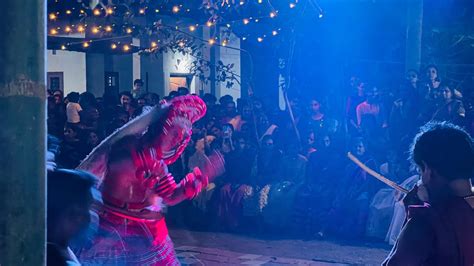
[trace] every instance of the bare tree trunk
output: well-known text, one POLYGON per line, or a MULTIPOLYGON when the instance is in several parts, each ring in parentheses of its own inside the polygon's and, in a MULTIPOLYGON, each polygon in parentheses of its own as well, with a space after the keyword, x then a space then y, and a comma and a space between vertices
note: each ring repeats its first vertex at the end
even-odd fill
POLYGON ((43 265, 45 261, 45 145, 46 140, 45 93, 45 12, 46 8, 44 0, 3 0, 0 21, 0 93, 0 208, 2 212, 0 216, 0 265, 43 265))
POLYGON ((419 70, 421 59, 422 32, 423 16, 423 0, 407 0, 407 24, 406 47, 405 70, 412 69, 419 70))

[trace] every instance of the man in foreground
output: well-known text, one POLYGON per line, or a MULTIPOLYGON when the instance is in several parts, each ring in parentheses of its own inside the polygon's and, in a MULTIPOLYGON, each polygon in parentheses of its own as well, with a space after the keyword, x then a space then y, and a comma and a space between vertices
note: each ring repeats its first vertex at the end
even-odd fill
POLYGON ((80 265, 76 257, 69 247, 69 242, 88 226, 90 219, 90 215, 89 211, 93 201, 91 190, 95 184, 95 177, 88 173, 82 171, 62 169, 56 169, 48 172, 47 187, 48 194, 47 199, 47 266, 80 265))
POLYGON ((383 265, 474 265, 474 196, 470 179, 473 175, 474 169, 474 155, 473 140, 465 131, 458 127, 446 122, 438 123, 428 123, 415 138, 411 151, 412 162, 419 168, 423 185, 415 188, 406 196, 405 203, 408 207, 408 220, 401 232, 395 246, 383 265))

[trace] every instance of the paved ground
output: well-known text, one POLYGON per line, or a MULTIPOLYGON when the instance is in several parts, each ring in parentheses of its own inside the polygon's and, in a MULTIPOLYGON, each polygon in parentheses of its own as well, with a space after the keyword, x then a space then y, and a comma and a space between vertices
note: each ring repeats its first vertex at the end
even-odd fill
POLYGON ((169 232, 175 244, 178 257, 184 265, 234 265, 238 264, 249 265, 359 265, 380 265, 384 258, 389 253, 389 246, 371 243, 349 243, 329 241, 307 241, 291 239, 275 239, 271 240, 217 232, 196 232, 180 229, 174 229, 169 232))

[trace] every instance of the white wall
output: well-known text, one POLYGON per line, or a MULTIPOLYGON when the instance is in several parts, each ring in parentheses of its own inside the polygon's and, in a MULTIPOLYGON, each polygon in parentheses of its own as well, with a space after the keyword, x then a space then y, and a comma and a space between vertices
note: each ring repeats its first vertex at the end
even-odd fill
POLYGON ((47 72, 63 72, 64 78, 64 95, 66 95, 70 92, 75 91, 81 93, 86 91, 86 57, 85 53, 75 52, 68 51, 56 50, 54 55, 52 50, 47 50, 47 72))
MULTIPOLYGON (((241 75, 241 51, 224 47, 218 47, 216 54, 216 65, 218 60, 220 60, 226 65, 234 63, 234 67, 230 70, 234 73, 239 76, 237 78, 240 83, 241 81, 240 77, 241 75)), ((235 80, 233 87, 229 88, 226 87, 226 82, 221 82, 216 85, 216 97, 219 98, 225 95, 231 95, 234 99, 234 101, 241 97, 241 86, 235 80)), ((240 39, 233 35, 230 36, 229 42, 227 46, 235 48, 240 49, 240 39)))
MULTIPOLYGON (((179 53, 168 52, 163 54, 163 66, 164 80, 165 96, 169 94, 170 90, 169 85, 169 78, 171 74, 191 74, 190 71, 191 64, 194 58, 187 54, 183 55, 179 53)), ((193 78, 190 88, 189 87, 190 93, 196 93, 196 77, 193 78)))

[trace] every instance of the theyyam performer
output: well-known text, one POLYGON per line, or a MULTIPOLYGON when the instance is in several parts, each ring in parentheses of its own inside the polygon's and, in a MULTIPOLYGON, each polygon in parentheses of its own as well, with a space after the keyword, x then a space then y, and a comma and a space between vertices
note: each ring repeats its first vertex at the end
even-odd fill
POLYGON ((188 95, 175 98, 156 107, 125 125, 105 140, 79 165, 78 169, 85 170, 94 174, 99 178, 98 188, 102 195, 102 202, 96 207, 99 219, 98 231, 90 243, 75 250, 83 265, 179 265, 166 225, 162 206, 173 206, 185 200, 193 199, 203 189, 208 185, 209 179, 223 172, 223 160, 219 154, 209 155, 209 163, 202 169, 196 168, 177 184, 166 167, 175 161, 183 152, 191 137, 192 124, 204 116, 206 111, 206 105, 198 96, 188 95))

